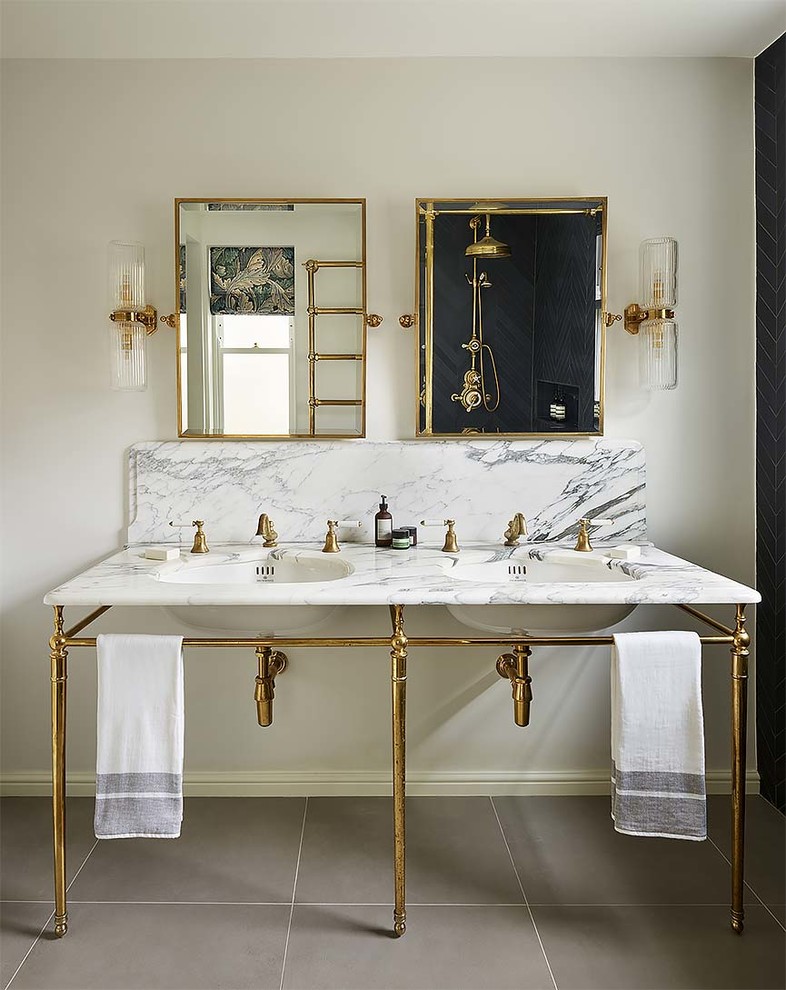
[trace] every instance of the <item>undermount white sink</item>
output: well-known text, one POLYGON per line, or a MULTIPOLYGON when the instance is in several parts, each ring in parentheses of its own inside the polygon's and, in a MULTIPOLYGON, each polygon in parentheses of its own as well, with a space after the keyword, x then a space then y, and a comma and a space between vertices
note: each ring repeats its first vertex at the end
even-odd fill
MULTIPOLYGON (((343 579, 353 573, 354 568, 344 560, 314 552, 301 551, 291 554, 273 551, 248 560, 199 564, 160 574, 159 580, 167 583, 207 587, 241 585, 279 585, 327 582, 343 579)), ((313 630, 326 622, 341 606, 329 605, 175 605, 167 607, 167 611, 188 625, 200 629, 221 630, 265 636, 283 635, 313 630)))
MULTIPOLYGON (((449 612, 466 626, 495 634, 522 634, 585 633, 606 629, 620 622, 635 609, 635 603, 599 604, 447 605, 449 612)), ((636 579, 618 569, 611 569, 605 559, 594 557, 570 557, 566 555, 557 560, 541 560, 524 557, 474 563, 456 562, 445 567, 446 575, 455 581, 476 583, 567 584, 628 583, 636 579)))

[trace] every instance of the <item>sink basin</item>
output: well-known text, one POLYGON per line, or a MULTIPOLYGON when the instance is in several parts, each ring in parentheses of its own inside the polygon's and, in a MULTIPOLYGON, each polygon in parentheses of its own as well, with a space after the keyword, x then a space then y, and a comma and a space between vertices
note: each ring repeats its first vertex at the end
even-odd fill
MULTIPOLYGON (((637 606, 625 603, 602 604, 448 605, 449 612, 466 626, 495 634, 517 634, 542 635, 596 632, 616 625, 629 615, 637 606)), ((550 561, 524 557, 473 563, 456 563, 445 568, 448 577, 456 581, 478 583, 490 582, 528 585, 547 584, 591 584, 606 583, 618 585, 635 581, 633 577, 617 569, 611 570, 602 558, 573 558, 567 555, 550 561)))
MULTIPOLYGON (((289 554, 285 551, 272 551, 247 560, 193 565, 160 574, 159 580, 166 583, 195 586, 195 591, 199 588, 236 585, 279 585, 326 582, 339 580, 350 575, 355 568, 344 560, 305 551, 289 554)), ((342 606, 328 605, 196 605, 168 606, 167 611, 185 624, 198 629, 219 630, 265 636, 285 635, 314 630, 325 623, 342 606)))
POLYGON ((355 569, 344 560, 300 551, 297 555, 269 554, 251 560, 226 562, 192 567, 160 575, 159 580, 168 583, 201 585, 274 584, 295 584, 333 581, 348 577, 355 569))

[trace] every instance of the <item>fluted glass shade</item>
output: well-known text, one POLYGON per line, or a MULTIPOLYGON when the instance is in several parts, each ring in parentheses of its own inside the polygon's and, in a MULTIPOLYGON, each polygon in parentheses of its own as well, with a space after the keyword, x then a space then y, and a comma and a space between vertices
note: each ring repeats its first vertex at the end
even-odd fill
MULTIPOLYGON (((142 324, 134 322, 112 322, 110 333, 110 384, 113 389, 126 390, 144 390, 147 384, 146 353, 147 332, 142 324)), ((139 311, 145 308, 144 265, 144 246, 138 242, 112 241, 109 245, 109 302, 111 310, 139 311)))
POLYGON ((643 322, 639 329, 639 362, 640 386, 648 390, 669 390, 675 388, 677 384, 677 321, 657 319, 643 322))
POLYGON ((145 260, 144 246, 139 242, 112 241, 109 245, 109 301, 111 310, 142 310, 145 305, 144 270, 145 260))
POLYGON ((642 242, 640 256, 640 297, 639 304, 644 308, 673 308, 677 303, 677 240, 667 237, 647 239, 642 242))
POLYGON ((124 322, 112 324, 110 342, 110 384, 113 389, 124 390, 144 390, 147 386, 146 346, 147 342, 147 332, 141 324, 124 322))

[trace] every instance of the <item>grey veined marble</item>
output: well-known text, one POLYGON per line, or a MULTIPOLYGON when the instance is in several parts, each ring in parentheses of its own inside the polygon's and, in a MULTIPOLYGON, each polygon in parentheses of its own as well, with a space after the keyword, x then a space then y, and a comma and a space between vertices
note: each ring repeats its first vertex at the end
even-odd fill
POLYGON ((273 443, 187 440, 137 443, 129 450, 130 512, 128 544, 179 542, 182 535, 169 526, 170 520, 189 523, 194 518, 204 519, 208 539, 216 543, 246 543, 253 537, 260 512, 271 515, 282 542, 315 542, 324 536, 326 518, 361 520, 362 527, 344 535, 344 542, 372 543, 374 517, 381 492, 387 495, 396 525, 410 525, 428 517, 456 519, 459 538, 465 541, 497 541, 514 512, 523 511, 529 523, 529 542, 565 541, 575 534, 580 516, 609 518, 613 524, 598 530, 598 539, 622 542, 646 541, 644 451, 637 441, 601 438, 576 440, 502 441, 334 441, 273 443))

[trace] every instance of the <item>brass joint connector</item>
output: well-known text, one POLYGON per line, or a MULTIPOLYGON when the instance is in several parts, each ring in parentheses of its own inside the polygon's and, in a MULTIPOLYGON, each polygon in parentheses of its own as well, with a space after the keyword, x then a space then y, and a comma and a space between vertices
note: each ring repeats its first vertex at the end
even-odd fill
POLYGON ((503 654, 497 659, 496 668, 499 676, 510 679, 514 711, 514 721, 517 726, 526 727, 529 723, 532 698, 531 679, 528 672, 528 661, 532 650, 527 646, 515 645, 513 654, 503 654))
POLYGON ((273 721, 273 703, 275 695, 275 678, 286 670, 289 660, 283 652, 273 650, 270 646, 263 646, 256 649, 258 661, 258 674, 255 680, 254 698, 256 705, 258 722, 260 726, 266 727, 271 725, 273 721))

